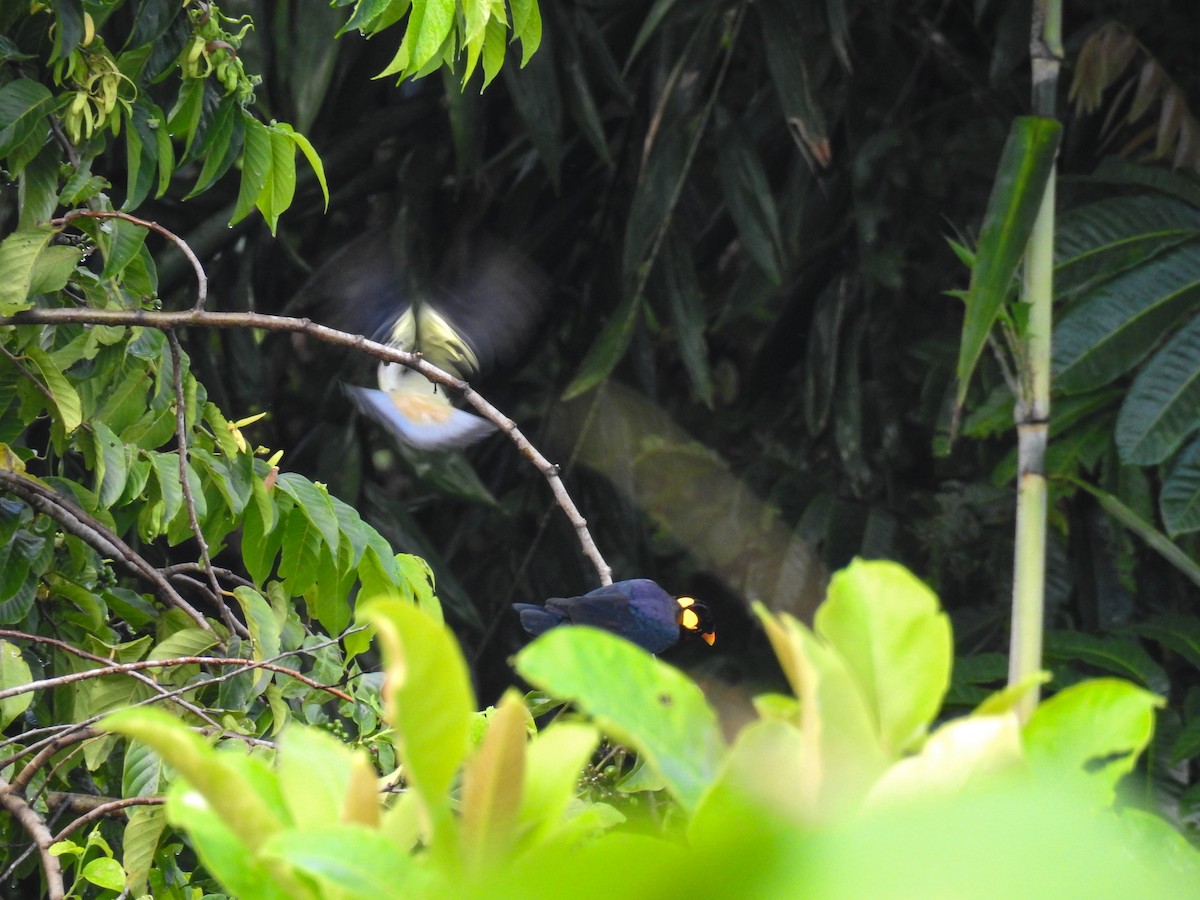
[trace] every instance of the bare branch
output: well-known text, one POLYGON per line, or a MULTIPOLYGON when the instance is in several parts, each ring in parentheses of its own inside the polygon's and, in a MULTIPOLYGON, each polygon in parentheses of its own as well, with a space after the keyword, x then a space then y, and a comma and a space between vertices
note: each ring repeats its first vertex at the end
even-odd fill
MULTIPOLYGON (((111 659, 96 655, 61 640, 7 629, 0 629, 0 638, 5 638, 49 645, 76 656, 103 665, 111 663, 111 659)), ((181 698, 174 698, 174 702, 203 721, 215 728, 222 727, 205 710, 181 698)), ((126 674, 164 696, 168 691, 154 679, 138 671, 131 671, 126 674)))
MULTIPOLYGON (((284 674, 314 689, 324 691, 346 702, 354 702, 353 697, 338 689, 321 683, 292 669, 270 663, 241 658, 198 656, 187 656, 166 659, 144 660, 116 664, 29 682, 0 691, 0 700, 29 692, 50 689, 94 678, 135 672, 143 669, 164 668, 183 665, 233 665, 243 667, 243 671, 263 669, 284 674)), ((204 686, 202 684, 188 685, 188 691, 204 686)))
POLYGON ((163 797, 147 796, 120 799, 113 799, 103 798, 108 802, 101 802, 62 828, 54 838, 55 841, 62 841, 74 832, 88 824, 101 818, 113 816, 129 807, 139 806, 162 805, 165 801, 163 797))
POLYGON ((55 839, 40 816, 28 803, 18 788, 0 777, 0 805, 10 813, 32 838, 41 858, 47 885, 47 896, 52 900, 61 900, 66 895, 59 858, 50 853, 50 848, 55 839))
POLYGON ((154 586, 164 600, 184 611, 203 629, 212 632, 212 628, 202 615, 183 598, 163 575, 117 536, 87 513, 66 498, 32 478, 9 470, 0 470, 0 489, 17 496, 35 510, 55 520, 63 529, 84 541, 103 556, 121 561, 136 574, 154 586))
POLYGON ((313 322, 309 319, 248 312, 209 312, 197 309, 187 311, 101 310, 82 308, 27 309, 9 317, 0 317, 0 325, 58 325, 67 323, 139 326, 165 330, 184 327, 255 328, 271 331, 303 334, 326 343, 349 348, 384 361, 397 363, 416 370, 429 380, 457 393, 482 416, 497 425, 546 479, 558 504, 574 528, 583 552, 596 569, 601 584, 612 583, 611 569, 600 553, 581 515, 560 479, 558 467, 548 461, 522 433, 514 422, 472 389, 468 383, 425 361, 421 356, 354 334, 337 330, 313 322))

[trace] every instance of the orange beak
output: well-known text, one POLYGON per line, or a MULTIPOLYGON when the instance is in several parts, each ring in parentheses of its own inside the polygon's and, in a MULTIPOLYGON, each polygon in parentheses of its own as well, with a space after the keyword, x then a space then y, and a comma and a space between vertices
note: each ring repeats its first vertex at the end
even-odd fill
POLYGON ((710 646, 714 646, 716 638, 715 633, 711 632, 707 632, 700 635, 703 640, 710 646))

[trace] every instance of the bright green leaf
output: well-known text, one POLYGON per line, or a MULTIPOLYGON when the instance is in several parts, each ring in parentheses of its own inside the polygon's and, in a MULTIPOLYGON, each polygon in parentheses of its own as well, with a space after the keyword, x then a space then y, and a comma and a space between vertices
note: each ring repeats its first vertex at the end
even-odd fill
POLYGON ((698 687, 682 673, 620 637, 588 627, 553 628, 524 649, 515 660, 519 675, 540 689, 560 698, 571 700, 616 739, 636 749, 665 779, 670 791, 688 811, 693 809, 715 777, 725 745, 715 715, 698 687))

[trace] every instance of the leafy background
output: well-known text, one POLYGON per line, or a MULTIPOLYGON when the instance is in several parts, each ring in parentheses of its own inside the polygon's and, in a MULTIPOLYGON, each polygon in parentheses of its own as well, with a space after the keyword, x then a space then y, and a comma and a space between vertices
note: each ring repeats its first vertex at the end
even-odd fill
MULTIPOLYGON (((341 248, 387 234, 412 290, 446 267, 470 268, 476 238, 496 235, 544 269, 552 286, 547 316, 519 363, 480 387, 557 462, 618 577, 648 576, 715 606, 722 626, 716 651, 684 645, 674 658, 712 682, 732 718, 745 691, 783 683, 748 603, 810 615, 826 574, 859 555, 901 560, 934 586, 954 621, 958 658, 948 703, 965 708, 1002 680, 1012 540, 1011 396, 993 359, 985 354, 957 437, 950 421, 961 304, 951 292, 968 281, 955 244, 969 254, 1010 120, 1026 110, 1029 2, 583 2, 544 7, 540 49, 522 69, 519 42, 491 86, 438 71, 414 82, 375 77, 393 62, 398 38, 341 33, 351 11, 319 4, 228 2, 222 11, 255 19, 237 54, 245 72, 264 75, 253 91, 256 126, 199 102, 178 106, 201 151, 167 171, 150 150, 147 104, 176 107, 173 81, 131 99, 135 125, 91 163, 116 203, 140 197, 137 213, 180 234, 202 259, 211 283, 209 309, 338 316, 296 303, 306 281, 341 248), (288 123, 319 151, 328 188, 302 162, 288 214, 256 191, 250 203, 223 139, 295 140, 275 122, 288 123)), ((1055 416, 1049 462, 1053 483, 1048 657, 1059 687, 1096 672, 1121 674, 1165 696, 1144 786, 1180 824, 1195 824, 1195 757, 1200 751, 1200 622, 1196 615, 1200 474, 1196 380, 1200 219, 1191 12, 1184 3, 1069 3, 1067 69, 1073 84, 1061 168, 1055 416)), ((523 643, 507 604, 587 590, 595 580, 539 477, 500 438, 458 455, 413 454, 352 412, 339 383, 368 381, 373 365, 293 336, 190 330, 181 337, 198 389, 195 418, 220 437, 228 432, 203 399, 232 419, 267 410, 246 439, 285 452, 277 514, 323 509, 294 519, 330 557, 331 588, 309 611, 331 633, 350 620, 331 598, 370 565, 365 548, 377 539, 429 561, 446 616, 462 641, 481 702, 494 701, 513 678, 507 660, 523 643)), ((188 532, 165 474, 126 521, 169 563, 188 532)), ((187 42, 167 3, 115 11, 113 33, 161 27, 154 50, 165 68, 187 42)), ((158 293, 168 309, 191 305, 195 280, 183 259, 156 246, 158 293)), ((236 458, 248 492, 263 461, 210 440, 191 452, 214 461, 201 493, 214 496, 236 458)), ((144 471, 167 471, 169 378, 153 372, 160 421, 144 422, 144 471)), ((267 580, 235 534, 216 563, 267 580)), ((280 575, 300 595, 320 579, 281 559, 280 575)), ((146 362, 167 358, 167 343, 150 333, 130 352, 146 362)), ((0 197, 5 232, 16 226, 21 199, 11 186, 0 197)), ((107 483, 114 500, 135 494, 126 481, 107 483)), ((118 587, 107 602, 138 608, 118 587)), ((137 294, 137 262, 121 276, 137 294)), ((231 490, 230 509, 253 498, 231 490)), ((5 46, 6 67, 26 65, 5 46)))

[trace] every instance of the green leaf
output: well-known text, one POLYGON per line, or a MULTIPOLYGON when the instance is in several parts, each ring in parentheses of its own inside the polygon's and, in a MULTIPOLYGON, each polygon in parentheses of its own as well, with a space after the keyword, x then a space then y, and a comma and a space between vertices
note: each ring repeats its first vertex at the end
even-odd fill
POLYGON ((96 492, 102 506, 113 507, 124 493, 128 477, 129 455, 123 442, 102 422, 96 421, 92 425, 97 459, 96 474, 97 481, 96 492))
POLYGON ((727 124, 728 117, 722 114, 718 119, 723 125, 718 143, 718 174, 726 203, 746 249, 774 284, 780 284, 783 278, 782 241, 779 226, 779 215, 775 205, 773 193, 761 160, 741 123, 727 124))
POLYGON ((1077 479, 1067 479, 1072 483, 1095 496, 1103 508, 1121 524, 1132 531, 1194 583, 1200 587, 1200 566, 1166 536, 1111 494, 1077 479))
POLYGON ((294 196, 296 183, 295 164, 296 145, 290 136, 274 127, 269 127, 271 161, 269 173, 256 202, 274 235, 279 216, 290 207, 294 196))
POLYGON ((1023 736, 1027 759, 1036 776, 1065 796, 1077 796, 1081 801, 1099 808, 1110 807, 1116 797, 1116 783, 1136 765, 1137 757, 1147 745, 1153 731, 1155 709, 1165 705, 1161 698, 1130 683, 1115 679, 1095 679, 1068 687, 1040 704, 1024 729, 1023 736))
POLYGON ((166 810, 160 806, 144 806, 128 809, 128 818, 122 836, 122 852, 121 863, 124 870, 131 896, 139 896, 144 892, 147 878, 153 864, 159 840, 166 826, 166 810))
POLYGON ((125 889, 125 874, 120 864, 114 859, 105 856, 92 859, 81 870, 80 875, 87 881, 102 888, 119 892, 125 889))
POLYGON ((152 660, 162 660, 202 655, 218 643, 218 637, 211 631, 202 629, 197 626, 189 626, 176 631, 156 644, 146 658, 152 660))
POLYGON ((182 135, 186 155, 193 142, 200 125, 203 111, 203 103, 205 88, 205 79, 197 78, 184 79, 174 106, 167 116, 166 127, 171 135, 182 135))
POLYGON ((31 345, 24 350, 26 358, 40 374, 43 383, 53 398, 58 415, 65 431, 70 435, 82 422, 82 410, 79 396, 64 374, 54 363, 50 356, 39 347, 31 345))
POLYGON ((309 877, 326 886, 329 894, 359 900, 404 900, 415 895, 414 886, 421 883, 423 873, 410 856, 376 829, 347 824, 338 826, 315 822, 303 828, 281 832, 265 843, 260 852, 265 859, 285 863, 298 873, 309 877))
POLYGON ((394 728, 409 787, 418 793, 434 827, 434 849, 448 852, 453 841, 454 822, 447 806, 447 792, 468 750, 471 720, 475 706, 467 666, 457 642, 447 628, 410 603, 384 597, 374 597, 359 605, 357 621, 374 625, 385 657, 386 683, 384 697, 387 718, 394 728))
POLYGON ((1168 198, 1147 196, 1113 197, 1067 211, 1057 219, 1055 240, 1056 264, 1054 276, 1056 294, 1060 297, 1096 287, 1100 283, 1143 263, 1178 244, 1200 235, 1200 210, 1168 198))
POLYGON ((582 363, 576 376, 563 392, 563 401, 571 400, 587 392, 606 380, 625 353, 632 339, 642 305, 637 294, 629 293, 607 322, 582 363))
MULTIPOLYGON (((0 640, 0 690, 6 690, 33 682, 31 670, 23 658, 20 649, 9 641, 0 640)), ((34 696, 33 691, 11 696, 0 701, 0 729, 4 729, 30 706, 34 696)))
POLYGON ((250 851, 255 851, 267 838, 283 829, 287 823, 280 819, 269 803, 256 789, 245 768, 245 764, 259 761, 228 754, 219 754, 179 720, 164 711, 150 708, 124 710, 105 717, 97 726, 102 730, 122 734, 150 746, 196 790, 200 793, 250 851))
POLYGON ((101 279, 117 278, 133 260, 138 257, 145 243, 147 233, 146 229, 131 222, 117 219, 108 221, 102 232, 102 249, 104 261, 104 267, 101 279))
POLYGON ((203 192, 233 165, 242 148, 245 129, 245 121, 240 104, 231 96, 223 100, 205 134, 201 151, 204 161, 195 185, 183 199, 187 200, 203 192))
POLYGON ((526 744, 532 720, 524 705, 519 690, 509 688, 488 720, 487 730, 479 747, 464 768, 460 798, 463 847, 470 865, 485 865, 502 859, 515 844, 518 832, 516 827, 526 773, 526 744))
MULTIPOLYGON (((0 158, 8 157, 14 149, 40 134, 45 135, 50 130, 46 118, 56 102, 49 89, 39 82, 26 78, 17 78, 0 87, 0 158)), ((11 171, 12 176, 20 174, 20 168, 11 171)))
POLYGON ((1075 393, 1103 386, 1138 365, 1171 330, 1174 323, 1200 301, 1200 245, 1188 244, 1163 254, 1103 284, 1078 302, 1056 327, 1053 337, 1053 370, 1055 385, 1064 392, 1075 393))
POLYGON ((533 685, 559 698, 569 699, 615 739, 636 749, 665 780, 669 790, 687 811, 694 810, 706 788, 714 781, 725 746, 715 715, 698 687, 682 673, 620 637, 588 627, 552 628, 520 652, 515 662, 519 674, 533 685))
POLYGON ((83 256, 80 248, 64 245, 52 245, 43 248, 36 261, 30 277, 30 294, 53 293, 63 289, 83 256))
POLYGON ((801 782, 794 787, 804 819, 819 821, 856 809, 891 761, 881 742, 878 713, 867 700, 850 663, 798 621, 786 613, 775 619, 760 603, 754 606, 800 706, 800 751, 799 772, 803 773, 801 782))
POLYGON ((354 751, 323 730, 294 723, 281 738, 277 769, 282 794, 294 821, 304 823, 326 823, 339 821, 344 809, 354 751))
POLYGON ((31 305, 28 301, 34 268, 39 256, 57 230, 49 225, 15 231, 0 242, 0 315, 9 316, 31 305))
POLYGON ((411 58, 408 65, 408 71, 413 72, 420 70, 438 54, 454 26, 456 11, 456 0, 414 0, 412 17, 408 28, 416 26, 418 30, 411 58), (423 7, 418 19, 418 5, 423 7))
POLYGON ((523 69, 540 46, 542 35, 542 22, 538 5, 536 0, 509 0, 512 17, 512 39, 522 41, 522 56, 520 65, 523 69))
POLYGON ((296 597, 309 591, 317 581, 322 551, 328 552, 328 544, 323 544, 320 533, 302 509, 298 507, 292 510, 283 529, 279 577, 284 580, 288 591, 296 597))
POLYGON ((894 759, 921 740, 939 710, 949 685, 954 648, 949 621, 933 592, 906 569, 894 562, 856 560, 832 577, 826 599, 815 614, 814 631, 842 656, 868 704, 886 752, 894 759))
POLYGON ((531 843, 550 837, 559 826, 572 800, 582 770, 589 760, 599 741, 599 733, 591 726, 574 722, 557 722, 537 734, 526 748, 526 772, 517 823, 528 835, 531 843))
POLYGON ((129 741, 123 762, 121 788, 123 797, 138 797, 153 796, 159 793, 163 772, 163 765, 157 753, 149 747, 136 741, 129 741))
POLYGON ((1164 480, 1159 498, 1161 514, 1168 533, 1172 537, 1200 530, 1200 439, 1194 439, 1176 458, 1164 480))
POLYGON ((279 474, 276 484, 277 489, 282 491, 292 498, 298 507, 318 531, 321 538, 332 551, 336 551, 340 541, 338 519, 328 492, 324 485, 316 484, 297 473, 289 472, 279 474))
POLYGON ((1153 358, 1137 377, 1122 403, 1116 426, 1115 441, 1123 462, 1142 465, 1150 465, 1162 462, 1194 434, 1200 422, 1200 317, 1196 317, 1174 336, 1153 358))
POLYGON ((270 178, 273 155, 271 134, 268 128, 246 111, 243 115, 246 130, 242 153, 242 173, 238 196, 233 214, 229 224, 234 224, 242 219, 254 209, 270 178))
POLYGON ((1078 661, 1101 669, 1107 672, 1137 681, 1150 690, 1157 692, 1166 692, 1170 686, 1170 681, 1166 673, 1140 643, 1129 638, 1115 635, 1094 635, 1073 631, 1051 630, 1045 634, 1045 654, 1048 659, 1071 662, 1078 661))
POLYGON ((323 195, 325 211, 328 211, 330 196, 322 160, 311 143, 304 135, 297 132, 284 123, 279 123, 275 126, 277 131, 286 134, 302 152, 313 171, 317 179, 323 195))
POLYGON ((1014 122, 1001 158, 982 227, 976 261, 967 295, 967 305, 957 369, 958 389, 956 402, 959 407, 964 403, 972 374, 995 322, 1007 298, 1018 266, 1023 256, 1052 171, 1062 128, 1056 120, 1038 117, 1019 117, 1014 122))
POLYGON ((789 0, 765 0, 755 6, 761 20, 767 66, 785 121, 797 142, 820 164, 827 165, 829 152, 827 123, 815 96, 816 80, 810 70, 818 53, 810 36, 813 30, 805 12, 789 0))

